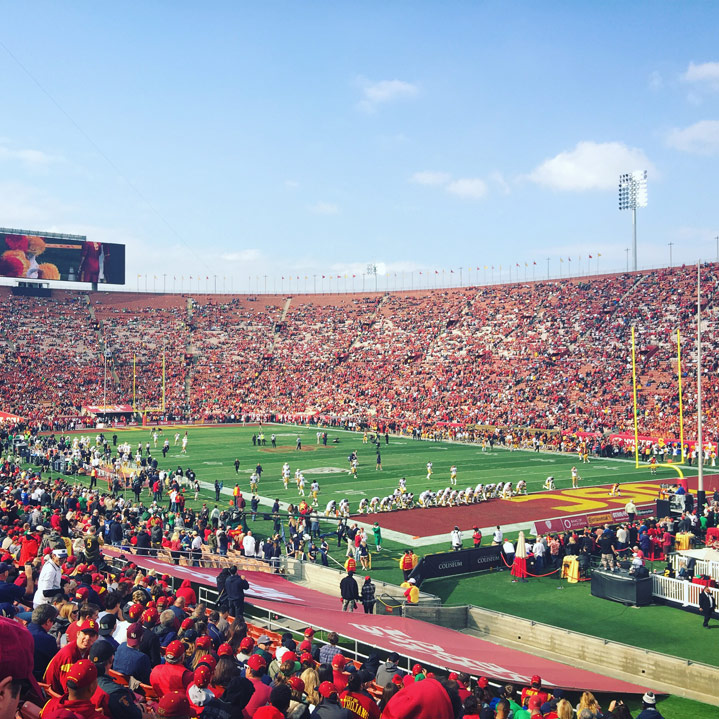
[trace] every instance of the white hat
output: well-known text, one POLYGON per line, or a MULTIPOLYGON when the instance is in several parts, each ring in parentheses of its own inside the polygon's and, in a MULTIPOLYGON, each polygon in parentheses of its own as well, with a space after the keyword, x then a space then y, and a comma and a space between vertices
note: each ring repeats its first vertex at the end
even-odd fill
POLYGON ((408 582, 412 584, 416 584, 416 579, 414 578, 410 578, 409 577, 408 582))
POLYGON ((42 525, 37 525, 36 527, 36 531, 40 532, 44 532, 45 531, 45 527, 42 525))
POLYGON ((54 555, 61 558, 65 558, 69 555, 67 555, 67 551, 64 549, 56 549, 51 553, 54 555))
POLYGON ((642 696, 642 701, 647 704, 655 705, 656 703, 656 698, 654 693, 650 691, 648 691, 642 696))

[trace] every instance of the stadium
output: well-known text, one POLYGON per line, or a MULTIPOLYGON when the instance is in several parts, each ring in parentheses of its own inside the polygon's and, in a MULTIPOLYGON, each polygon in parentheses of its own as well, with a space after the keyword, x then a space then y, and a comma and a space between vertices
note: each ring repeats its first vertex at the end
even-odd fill
POLYGON ((78 8, 39 19, 18 8, 13 19, 43 39, 33 62, 17 44, 0 42, 0 61, 23 107, 40 98, 56 115, 53 126, 13 116, 0 142, 0 196, 0 306, 0 719, 324 719, 706 719, 716 714, 719 650, 708 629, 719 628, 719 238, 710 233, 717 123, 694 115, 715 110, 719 63, 690 59, 695 47, 714 52, 708 19, 688 8, 697 36, 690 46, 677 38, 683 16, 648 13, 659 43, 638 39, 657 67, 632 99, 605 78, 578 72, 604 64, 638 79, 640 71, 606 49, 631 46, 629 30, 591 11, 522 8, 499 38, 487 30, 511 19, 497 9, 295 8, 232 7, 220 2, 216 17, 191 6, 92 16, 78 8), (67 67, 56 66, 57 28, 66 28, 67 67), (576 36, 547 41, 566 22, 576 36), (80 60, 85 41, 95 62, 80 60))

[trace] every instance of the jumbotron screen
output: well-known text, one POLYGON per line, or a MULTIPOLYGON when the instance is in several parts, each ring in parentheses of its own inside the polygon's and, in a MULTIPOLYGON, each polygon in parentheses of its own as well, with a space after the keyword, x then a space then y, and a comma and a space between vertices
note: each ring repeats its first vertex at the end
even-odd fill
POLYGON ((69 235, 0 228, 0 276, 32 280, 57 280, 71 282, 125 285, 125 245, 88 241, 85 236, 69 235))

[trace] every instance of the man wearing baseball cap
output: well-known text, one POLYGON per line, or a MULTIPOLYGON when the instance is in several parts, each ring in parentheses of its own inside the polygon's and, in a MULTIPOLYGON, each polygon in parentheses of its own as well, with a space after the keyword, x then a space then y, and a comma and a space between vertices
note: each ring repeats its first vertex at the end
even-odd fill
POLYGON ((162 695, 157 708, 157 715, 163 719, 191 719, 195 714, 192 710, 188 699, 184 692, 173 691, 162 695))
POLYGON ((98 630, 97 623, 93 620, 87 619, 78 628, 77 637, 75 641, 69 643, 59 650, 50 662, 45 673, 44 680, 57 694, 64 694, 66 690, 66 675, 70 668, 78 661, 87 657, 91 648, 98 636, 98 630))
POLYGON ((339 704, 339 694, 336 687, 332 682, 324 681, 319 685, 318 690, 321 700, 316 709, 314 714, 323 719, 351 719, 352 716, 348 710, 339 704))
POLYGON ((82 659, 71 665, 66 675, 67 691, 62 697, 50 699, 43 709, 42 715, 43 719, 53 719, 55 715, 62 716, 63 711, 70 712, 83 719, 108 719, 104 713, 94 705, 92 698, 98 686, 97 678, 98 674, 95 665, 88 659, 82 659))
POLYGON ((117 649, 114 664, 114 669, 128 677, 132 676, 138 681, 145 684, 150 683, 150 674, 152 670, 152 665, 148 656, 140 651, 139 647, 144 631, 140 623, 135 623, 128 626, 126 641, 120 644, 117 649))
POLYGON ((269 651, 269 648, 271 644, 271 639, 267 635, 263 634, 257 639, 255 653, 263 657, 267 665, 271 662, 273 658, 269 651))
POLYGON ((263 682, 262 678, 265 674, 267 665, 263 656, 259 654, 254 654, 246 661, 245 676, 252 684, 255 690, 245 708, 246 716, 253 716, 256 710, 268 703, 270 697, 271 691, 270 687, 263 682))
POLYGON ((149 682, 159 697, 170 692, 185 692, 193 680, 193 673, 185 668, 183 661, 185 654, 185 644, 179 640, 174 640, 168 644, 165 653, 165 663, 155 666, 152 670, 149 682))
POLYGON ((90 651, 89 658, 94 665, 97 671, 98 691, 92 699, 96 702, 98 693, 103 692, 107 695, 106 703, 107 711, 112 719, 142 719, 142 711, 136 702, 135 695, 127 686, 123 686, 114 681, 107 673, 107 669, 112 669, 115 648, 106 641, 101 639, 94 643, 90 651))
POLYGON ((16 712, 19 704, 29 698, 40 704, 42 703, 42 692, 33 675, 33 644, 32 637, 26 628, 16 621, 0 617, 0 717, 15 717, 16 712))
POLYGON ((521 703, 523 707, 527 707, 530 697, 537 696, 541 699, 540 706, 551 699, 551 694, 542 688, 542 681, 540 675, 532 675, 529 687, 524 687, 521 694, 521 703))

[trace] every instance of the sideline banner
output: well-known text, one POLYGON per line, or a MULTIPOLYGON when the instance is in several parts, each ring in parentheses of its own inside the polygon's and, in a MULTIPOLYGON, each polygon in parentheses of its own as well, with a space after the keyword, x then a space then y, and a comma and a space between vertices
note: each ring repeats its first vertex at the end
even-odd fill
POLYGON ((419 585, 426 579, 476 572, 503 565, 500 546, 486 546, 458 551, 426 555, 422 558, 410 575, 419 585))
MULTIPOLYGON (((573 515, 547 520, 536 520, 533 524, 533 536, 538 536, 543 534, 577 530, 600 526, 604 524, 620 524, 628 521, 628 515, 623 508, 601 512, 573 515)), ((654 509, 654 505, 637 505, 637 517, 652 516, 654 509)))

